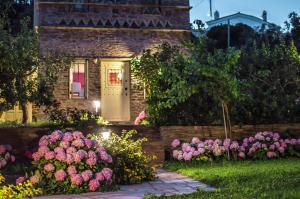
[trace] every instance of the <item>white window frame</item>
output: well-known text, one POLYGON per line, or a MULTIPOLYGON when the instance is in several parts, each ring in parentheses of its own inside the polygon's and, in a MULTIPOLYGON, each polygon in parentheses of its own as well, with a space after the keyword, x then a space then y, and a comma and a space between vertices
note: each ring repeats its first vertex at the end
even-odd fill
POLYGON ((71 66, 69 70, 69 81, 68 79, 69 85, 69 99, 88 99, 88 92, 89 88, 88 83, 89 82, 88 79, 89 75, 88 74, 88 60, 86 59, 78 59, 74 61, 71 64, 71 66), (79 96, 77 97, 72 95, 72 87, 71 76, 73 67, 74 66, 72 65, 77 63, 84 63, 85 67, 84 66, 85 74, 85 90, 84 95, 83 97, 79 96))

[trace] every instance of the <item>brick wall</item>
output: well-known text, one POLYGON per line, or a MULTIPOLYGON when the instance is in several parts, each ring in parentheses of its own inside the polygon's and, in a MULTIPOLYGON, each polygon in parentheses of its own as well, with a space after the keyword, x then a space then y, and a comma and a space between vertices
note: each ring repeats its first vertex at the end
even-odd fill
MULTIPOLYGON (((165 42, 168 42, 174 45, 181 45, 182 41, 190 38, 191 34, 189 23, 189 1, 169 0, 162 0, 160 6, 157 1, 142 1, 138 0, 112 1, 113 2, 99 0, 95 1, 90 1, 89 4, 84 4, 81 9, 76 8, 75 4, 68 0, 62 1, 58 4, 45 0, 41 0, 35 7, 36 23, 39 27, 41 51, 53 50, 66 53, 76 58, 83 58, 89 60, 88 77, 88 98, 83 100, 81 99, 69 99, 69 75, 68 71, 63 72, 60 77, 55 92, 55 97, 62 102, 62 107, 75 107, 92 111, 94 110, 92 103, 94 99, 100 99, 101 94, 100 75, 100 63, 94 64, 93 59, 98 58, 129 58, 133 56, 139 55, 146 49, 151 49, 165 42)), ((135 88, 135 77, 131 78, 131 99, 130 108, 131 122, 136 117, 139 112, 145 109, 144 91, 135 88)), ((38 119, 45 119, 42 109, 34 107, 33 116, 38 119)))
MULTIPOLYGON (((175 139, 179 139, 187 142, 191 141, 193 137, 198 137, 202 139, 210 138, 217 139, 217 138, 221 139, 225 138, 224 128, 221 126, 166 126, 160 127, 161 137, 162 135, 163 144, 165 148, 169 148, 171 143, 175 139)), ((300 136, 300 124, 272 124, 268 125, 254 125, 232 126, 232 139, 238 140, 250 135, 252 135, 257 132, 266 131, 280 132, 284 132, 288 130, 291 130, 300 136)))

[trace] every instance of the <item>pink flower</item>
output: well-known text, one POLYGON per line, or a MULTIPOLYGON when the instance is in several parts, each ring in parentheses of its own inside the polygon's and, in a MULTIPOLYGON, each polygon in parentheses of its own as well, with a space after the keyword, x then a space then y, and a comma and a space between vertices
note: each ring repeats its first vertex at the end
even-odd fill
POLYGON ((76 139, 80 139, 84 137, 82 133, 83 132, 76 131, 74 132, 73 133, 73 138, 76 139))
POLYGON ((239 146, 238 142, 235 141, 234 140, 230 146, 230 149, 234 150, 238 150, 239 146))
POLYGON ((41 155, 45 155, 46 153, 50 151, 50 149, 46 146, 42 146, 40 147, 39 147, 38 151, 41 155))
POLYGON ((93 142, 89 139, 84 139, 84 142, 88 149, 89 147, 89 149, 93 146, 93 142))
POLYGON ((101 172, 104 178, 108 181, 110 181, 112 178, 112 170, 108 168, 103 168, 103 170, 101 172))
POLYGON ((77 139, 72 142, 72 145, 78 148, 84 147, 85 146, 84 141, 80 138, 77 139))
POLYGON ((87 164, 91 167, 95 165, 96 165, 97 160, 95 159, 97 158, 89 158, 86 160, 86 164, 87 164))
POLYGON ((8 161, 9 160, 11 156, 9 152, 7 152, 4 157, 6 161, 7 160, 8 161))
POLYGON ((69 166, 67 169, 67 173, 71 176, 78 173, 77 172, 77 171, 75 166, 69 166))
POLYGON ((72 133, 68 132, 66 132, 63 137, 62 141, 66 142, 70 142, 73 141, 73 137, 72 133))
POLYGON ((254 138, 253 137, 249 137, 249 142, 253 142, 254 140, 254 138))
POLYGON ((192 158, 192 153, 188 153, 187 152, 183 153, 183 159, 186 161, 190 161, 192 158))
POLYGON ((97 156, 95 152, 93 151, 88 151, 88 156, 87 154, 88 158, 96 158, 97 156))
POLYGON ((231 141, 230 139, 225 139, 223 143, 223 146, 227 149, 229 149, 231 141))
POLYGON ((24 182, 25 182, 25 177, 20 177, 16 179, 16 185, 21 184, 24 182))
POLYGON ((39 177, 36 175, 30 177, 30 182, 33 184, 37 184, 39 181, 39 177))
POLYGON ((73 147, 70 147, 66 149, 66 151, 68 154, 72 154, 78 151, 73 147))
POLYGON ((82 184, 83 180, 80 174, 75 174, 71 175, 71 183, 75 185, 80 186, 82 184))
POLYGON ((267 152, 267 157, 269 158, 273 158, 276 154, 274 152, 270 151, 267 152))
POLYGON ((32 158, 35 160, 33 161, 37 161, 40 160, 43 155, 38 152, 34 152, 36 153, 33 153, 32 158))
POLYGON ((80 186, 82 184, 83 180, 83 179, 80 174, 73 174, 71 177, 71 182, 72 184, 80 186))
POLYGON ((5 159, 1 159, 0 162, 0 168, 2 168, 6 166, 7 165, 7 161, 5 159))
POLYGON ((55 157, 57 160, 66 162, 67 158, 67 156, 65 152, 61 152, 57 153, 55 157))
POLYGON ((55 153, 59 153, 64 152, 66 151, 61 147, 56 147, 54 150, 55 153))
POLYGON ((275 150, 276 146, 273 144, 271 145, 270 146, 269 148, 272 150, 275 150))
POLYGON ((107 163, 112 163, 113 161, 112 157, 113 156, 109 155, 108 154, 107 163))
POLYGON ((53 151, 49 151, 51 152, 47 152, 45 155, 45 158, 46 160, 50 160, 54 158, 55 157, 55 153, 53 151))
POLYGON ((15 162, 16 159, 14 155, 11 155, 11 162, 15 162))
POLYGON ((81 162, 81 158, 79 154, 76 152, 72 154, 72 156, 74 160, 74 162, 78 162, 77 163, 81 162))
POLYGON ((103 175, 102 176, 102 172, 99 172, 95 174, 95 178, 99 181, 101 182, 102 181, 105 179, 103 175))
POLYGON ((100 184, 98 180, 96 179, 92 180, 89 182, 89 188, 91 191, 95 191, 99 188, 100 184))
POLYGON ((51 142, 55 142, 62 139, 63 135, 63 133, 61 131, 57 130, 58 131, 54 131, 49 137, 51 141, 51 142))
POLYGON ((53 164, 49 163, 45 165, 44 168, 44 169, 46 172, 50 172, 55 170, 55 166, 54 168, 53 164))
POLYGON ((192 140, 192 144, 196 144, 200 143, 200 139, 196 137, 193 137, 192 140))
POLYGON ((203 148, 198 148, 199 153, 201 154, 205 153, 205 149, 203 148))
POLYGON ((49 143, 48 139, 50 138, 47 136, 43 136, 39 141, 39 146, 47 146, 49 143))
POLYGON ((239 155, 239 157, 244 159, 245 157, 245 153, 241 151, 240 151, 238 155, 239 155))
POLYGON ((57 182, 58 181, 63 181, 66 177, 67 176, 66 172, 62 169, 61 169, 57 171, 56 171, 54 175, 57 182))
POLYGON ((174 139, 171 145, 172 145, 173 148, 175 148, 179 146, 180 144, 180 140, 178 139, 174 139))
POLYGON ((285 148, 284 147, 280 147, 279 146, 278 151, 283 154, 285 152, 285 148))
POLYGON ((88 153, 86 151, 82 150, 78 150, 77 152, 79 155, 81 159, 87 158, 88 157, 88 153))
POLYGON ((201 154, 200 151, 194 151, 192 155, 195 157, 200 155, 201 154))
POLYGON ((72 154, 67 154, 66 162, 69 164, 73 163, 74 162, 74 158, 73 158, 72 154))
POLYGON ((145 111, 142 111, 139 115, 138 117, 142 120, 146 118, 146 114, 145 111))
POLYGON ((81 175, 84 181, 86 182, 90 180, 93 175, 93 172, 90 170, 86 170, 82 172, 81 175))
POLYGON ((106 151, 102 151, 101 150, 100 155, 101 160, 106 161, 108 160, 108 155, 106 151))
POLYGON ((5 153, 6 152, 6 148, 5 145, 0 145, 0 155, 5 153))
POLYGON ((139 125, 141 121, 139 117, 137 117, 134 122, 134 125, 139 125))

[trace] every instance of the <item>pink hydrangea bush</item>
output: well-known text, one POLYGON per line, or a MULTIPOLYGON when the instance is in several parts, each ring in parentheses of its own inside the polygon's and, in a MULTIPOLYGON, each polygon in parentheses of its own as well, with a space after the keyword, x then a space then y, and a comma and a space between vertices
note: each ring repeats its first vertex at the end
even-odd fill
POLYGON ((135 125, 149 125, 149 122, 147 120, 147 116, 145 111, 143 111, 140 113, 139 114, 136 118, 134 122, 135 125))
POLYGON ((98 144, 98 142, 84 137, 82 133, 77 131, 73 132, 62 133, 61 131, 54 131, 51 135, 47 135, 42 137, 39 142, 39 146, 38 151, 32 154, 33 162, 34 165, 37 169, 36 174, 29 178, 31 182, 41 187, 45 192, 50 194, 55 193, 55 194, 62 193, 79 193, 93 191, 105 191, 110 189, 113 187, 112 182, 113 174, 111 169, 109 168, 112 163, 112 158, 110 154, 108 154, 104 147, 98 144))
POLYGON ((0 145, 0 169, 3 169, 5 167, 10 163, 16 162, 15 161, 16 159, 14 155, 12 155, 12 146, 10 145, 0 145))
POLYGON ((209 139, 202 141, 198 138, 194 137, 190 143, 181 143, 179 139, 173 140, 171 144, 172 148, 172 157, 176 160, 184 161, 199 160, 212 160, 221 159, 230 155, 231 159, 268 159, 280 157, 291 156, 300 156, 300 139, 282 139, 278 133, 268 132, 258 132, 255 136, 251 136, 246 138, 241 142, 235 141, 228 139, 223 140, 217 139, 215 140, 209 139))

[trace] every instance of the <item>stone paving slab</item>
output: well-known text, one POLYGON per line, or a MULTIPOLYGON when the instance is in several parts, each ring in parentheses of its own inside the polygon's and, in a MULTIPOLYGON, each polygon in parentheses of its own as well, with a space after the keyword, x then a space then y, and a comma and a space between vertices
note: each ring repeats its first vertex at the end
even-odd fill
POLYGON ((174 195, 189 194, 194 192, 200 189, 207 191, 214 191, 216 188, 211 187, 206 184, 196 181, 186 176, 177 173, 171 172, 161 169, 157 169, 157 175, 158 179, 156 181, 146 182, 140 184, 134 185, 128 185, 120 186, 120 190, 116 192, 108 192, 102 193, 96 192, 88 193, 77 195, 64 195, 50 196, 36 197, 36 199, 143 199, 145 194, 152 194, 158 196, 165 195, 170 196, 174 195))

